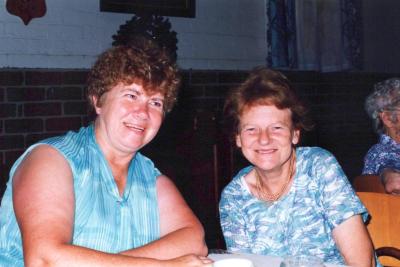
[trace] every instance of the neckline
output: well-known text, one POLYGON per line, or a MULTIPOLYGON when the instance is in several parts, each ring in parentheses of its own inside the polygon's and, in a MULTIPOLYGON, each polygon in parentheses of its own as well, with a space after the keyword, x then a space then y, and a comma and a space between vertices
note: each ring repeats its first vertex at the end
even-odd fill
MULTIPOLYGON (((248 172, 245 173, 240 176, 240 182, 242 186, 245 190, 249 198, 250 197, 252 199, 257 201, 258 202, 264 203, 266 202, 260 199, 256 196, 252 194, 250 188, 245 179, 245 177, 254 167, 252 166, 251 168, 250 166, 248 172)), ((282 197, 271 203, 269 206, 276 204, 274 203, 279 203, 284 200, 295 192, 296 188, 295 190, 297 177, 297 166, 294 175, 292 179, 292 183, 287 193, 283 195, 282 196, 282 197)), ((296 167, 297 165, 297 160, 296 162, 296 167)))
POLYGON ((94 123, 90 123, 89 130, 90 139, 92 146, 96 151, 98 153, 95 153, 99 163, 103 165, 106 172, 100 174, 100 178, 105 182, 107 189, 108 193, 109 193, 119 202, 124 202, 128 199, 130 192, 131 187, 134 173, 134 168, 135 162, 138 152, 133 156, 129 164, 128 168, 127 179, 125 187, 122 195, 120 195, 117 184, 116 183, 109 164, 105 157, 103 152, 96 139, 95 132, 94 123))

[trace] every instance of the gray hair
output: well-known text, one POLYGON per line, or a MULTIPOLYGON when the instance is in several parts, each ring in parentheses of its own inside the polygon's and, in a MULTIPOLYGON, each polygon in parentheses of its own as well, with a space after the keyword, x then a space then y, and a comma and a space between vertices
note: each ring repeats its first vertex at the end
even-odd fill
MULTIPOLYGON (((373 92, 366 98, 365 105, 365 109, 367 113, 373 121, 374 127, 377 133, 384 133, 384 126, 379 114, 384 111, 390 111, 388 112, 394 111, 400 107, 400 78, 391 78, 375 84, 373 92)), ((393 112, 391 117, 393 121, 396 121, 396 116, 393 112)))

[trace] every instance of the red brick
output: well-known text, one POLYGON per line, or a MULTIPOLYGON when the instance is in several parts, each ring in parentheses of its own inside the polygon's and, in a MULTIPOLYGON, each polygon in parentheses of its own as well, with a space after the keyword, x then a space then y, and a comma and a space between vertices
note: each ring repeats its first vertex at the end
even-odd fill
POLYGON ((86 84, 88 73, 88 71, 68 71, 63 74, 63 83, 67 85, 74 84, 79 84, 77 85, 86 84))
POLYGON ((88 101, 87 98, 88 100, 87 93, 87 88, 85 88, 87 87, 83 88, 83 99, 87 101, 88 101))
POLYGON ((6 151, 5 154, 5 158, 4 160, 5 164, 10 166, 23 154, 25 150, 13 150, 11 151, 6 151))
POLYGON ((23 72, 21 71, 0 71, 0 85, 10 86, 14 86, 23 85, 23 72))
POLYGON ((27 135, 25 140, 26 142, 26 146, 29 146, 42 140, 52 137, 57 136, 63 134, 63 132, 56 133, 54 132, 52 133, 45 133, 29 134, 27 135))
POLYGON ((205 97, 225 97, 230 89, 231 89, 231 86, 217 85, 219 86, 205 86, 205 97))
POLYGON ((320 72, 310 71, 282 71, 282 72, 291 82, 296 83, 317 83, 321 80, 321 76, 322 76, 320 72))
POLYGON ((3 118, 16 117, 17 113, 17 105, 15 104, 0 104, 0 118, 3 118))
POLYGON ((85 101, 80 101, 78 102, 68 102, 64 103, 64 114, 67 115, 87 115, 88 113, 88 103, 85 101))
POLYGON ((0 163, 0 196, 1 198, 6 188, 6 185, 9 175, 10 166, 6 165, 2 163, 0 163))
POLYGON ((39 132, 43 131, 43 120, 41 119, 8 119, 10 120, 5 120, 5 124, 4 129, 5 127, 5 133, 24 133, 39 132))
POLYGON ((220 84, 236 84, 240 83, 246 79, 248 75, 248 72, 242 71, 222 71, 218 73, 218 80, 220 84))
POLYGON ((207 98, 209 99, 203 98, 197 98, 192 100, 190 106, 188 106, 188 110, 194 111, 195 110, 206 110, 212 112, 214 112, 218 106, 218 104, 219 100, 216 98, 207 98))
POLYGON ((5 98, 5 89, 4 88, 0 88, 0 102, 3 102, 5 98))
POLYGON ((29 87, 31 88, 7 88, 7 100, 10 101, 41 101, 45 99, 45 92, 44 88, 33 88, 29 87))
POLYGON ((194 85, 190 86, 186 86, 183 88, 181 88, 181 93, 182 97, 191 99, 192 98, 203 98, 205 94, 205 90, 203 85, 194 85))
POLYGON ((218 74, 214 71, 193 71, 191 74, 190 78, 191 84, 198 84, 217 83, 218 81, 218 74))
POLYGON ((0 135, 0 148, 1 150, 14 149, 23 149, 24 147, 24 136, 22 135, 0 135))
POLYGON ((52 100, 82 100, 83 98, 83 89, 80 87, 52 87, 47 90, 47 99, 52 100))
POLYGON ((48 116, 62 115, 61 114, 61 103, 26 103, 28 104, 24 104, 24 115, 27 117, 48 116))
POLYGON ((82 119, 82 126, 88 126, 91 122, 95 120, 95 115, 90 115, 86 116, 83 116, 82 119))
POLYGON ((2 193, 5 189, 6 182, 8 181, 10 169, 15 162, 18 157, 25 151, 23 150, 13 150, 11 151, 6 151, 5 153, 4 162, 5 163, 0 165, 0 176, 1 174, 0 181, 0 196, 2 193))
POLYGON ((27 71, 26 74, 26 85, 62 85, 63 77, 63 73, 59 71, 27 71))
POLYGON ((23 104, 18 104, 17 107, 17 113, 18 115, 16 116, 21 117, 23 116, 23 104))
POLYGON ((45 122, 46 127, 46 131, 50 131, 51 132, 55 131, 60 132, 71 130, 75 130, 79 129, 82 125, 82 119, 79 117, 66 117, 62 118, 55 118, 47 119, 45 122))
POLYGON ((181 84, 189 84, 190 82, 190 75, 191 73, 187 71, 182 72, 182 71, 180 72, 181 78, 181 84))

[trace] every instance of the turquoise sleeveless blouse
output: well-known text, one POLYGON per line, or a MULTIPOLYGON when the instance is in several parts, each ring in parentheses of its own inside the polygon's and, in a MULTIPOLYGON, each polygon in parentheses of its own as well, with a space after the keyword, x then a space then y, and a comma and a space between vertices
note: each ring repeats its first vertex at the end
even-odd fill
POLYGON ((75 218, 72 244, 105 252, 114 253, 142 246, 160 238, 159 215, 156 187, 156 180, 160 173, 151 160, 137 152, 129 167, 126 188, 121 197, 109 166, 95 139, 93 124, 86 128, 82 128, 77 132, 69 132, 65 135, 44 140, 28 148, 26 152, 15 162, 10 172, 10 178, 7 184, 7 188, 2 200, 0 210, 0 266, 23 266, 23 257, 21 236, 14 213, 12 199, 12 178, 17 168, 25 156, 35 147, 41 144, 47 144, 57 149, 69 163, 73 174, 75 198, 75 218))

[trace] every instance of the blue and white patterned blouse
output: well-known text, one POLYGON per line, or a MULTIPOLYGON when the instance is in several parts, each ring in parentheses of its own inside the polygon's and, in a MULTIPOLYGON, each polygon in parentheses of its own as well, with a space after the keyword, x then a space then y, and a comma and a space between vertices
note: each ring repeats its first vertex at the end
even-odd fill
POLYGON ((293 183, 288 193, 278 200, 271 203, 260 200, 251 194, 243 177, 252 170, 253 166, 243 168, 223 190, 220 203, 220 214, 221 224, 228 251, 278 256, 283 257, 287 255, 314 255, 321 258, 325 262, 344 264, 344 260, 339 251, 332 236, 333 229, 349 218, 357 214, 362 214, 364 220, 368 217, 367 211, 354 192, 347 178, 333 155, 324 149, 316 147, 301 147, 296 149, 296 172, 293 183))
POLYGON ((373 174, 380 175, 385 168, 389 168, 395 170, 400 171, 400 144, 398 143, 389 136, 384 134, 380 134, 379 143, 372 146, 367 153, 364 159, 364 166, 362 174, 373 174))

